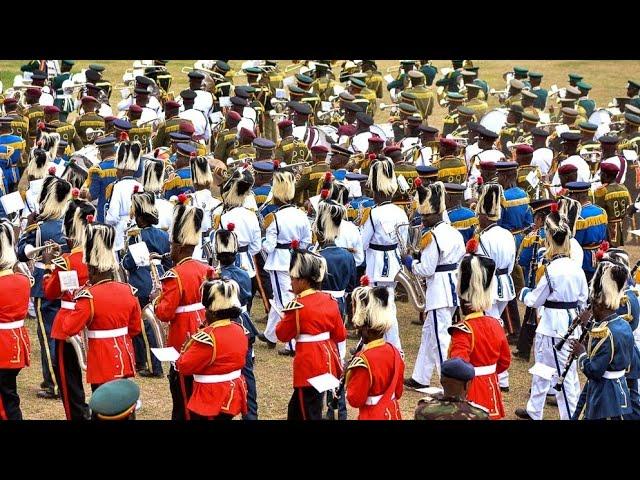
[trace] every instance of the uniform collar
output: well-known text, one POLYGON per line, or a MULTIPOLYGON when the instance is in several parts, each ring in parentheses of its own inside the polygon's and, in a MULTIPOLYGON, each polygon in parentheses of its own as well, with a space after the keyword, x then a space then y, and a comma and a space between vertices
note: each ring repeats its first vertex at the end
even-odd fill
POLYGON ((363 347, 362 351, 368 350, 385 345, 387 343, 386 342, 383 337, 372 341, 368 343, 363 347))
POLYGON ((474 312, 464 317, 464 321, 465 321, 476 318, 481 317, 485 315, 484 312, 474 312))
POLYGON ((215 328, 221 327, 224 326, 231 324, 231 320, 229 319, 224 319, 220 320, 217 320, 210 324, 209 326, 215 328))
POLYGON ((316 290, 312 288, 305 290, 298 295, 297 298, 302 298, 306 296, 308 296, 317 292, 317 290, 316 290))
POLYGON ((81 246, 77 247, 73 247, 75 248, 71 249, 70 254, 78 253, 79 252, 83 252, 83 247, 81 246))
POLYGON ((5 269, 0 271, 0 277, 11 275, 15 273, 12 269, 5 269))

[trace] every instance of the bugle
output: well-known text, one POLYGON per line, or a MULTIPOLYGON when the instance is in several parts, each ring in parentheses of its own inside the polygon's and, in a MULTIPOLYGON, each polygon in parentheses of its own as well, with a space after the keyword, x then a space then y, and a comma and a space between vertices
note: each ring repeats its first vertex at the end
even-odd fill
POLYGON ((51 240, 47 240, 44 245, 32 249, 25 253, 26 257, 37 262, 42 261, 43 255, 45 253, 52 253, 54 257, 60 256, 62 253, 61 249, 61 245, 51 240))
POLYGON ((285 73, 288 73, 297 69, 298 69, 305 65, 302 63, 294 63, 296 64, 291 64, 285 67, 284 70, 285 73))

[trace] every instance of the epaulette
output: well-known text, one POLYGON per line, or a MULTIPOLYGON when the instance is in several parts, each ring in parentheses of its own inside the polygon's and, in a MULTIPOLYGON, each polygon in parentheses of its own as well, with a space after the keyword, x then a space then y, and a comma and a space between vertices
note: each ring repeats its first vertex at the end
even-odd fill
POLYGON ((25 228, 24 232, 22 233, 28 233, 32 231, 33 231, 39 227, 39 222, 37 223, 35 223, 25 228))
POLYGON ((362 217, 360 221, 360 225, 364 225, 369 218, 370 216, 371 207, 365 207, 363 210, 363 212, 362 217))
POLYGON ((605 186, 601 186, 594 192, 595 196, 601 197, 602 196, 606 195, 607 191, 607 187, 605 186))
POLYGON ((605 338, 610 334, 610 331, 608 327, 608 322, 606 322, 602 325, 598 326, 591 329, 589 333, 592 338, 596 338, 600 339, 605 338))
POLYGON ((289 302, 282 310, 283 312, 296 310, 304 307, 304 305, 298 302, 294 299, 289 302))
POLYGON ((178 278, 178 277, 176 273, 173 269, 169 269, 171 270, 166 271, 162 277, 161 276, 160 280, 163 280, 171 278, 178 278))
POLYGON ((194 341, 195 341, 214 347, 214 343, 213 338, 209 334, 202 330, 201 330, 197 332, 190 338, 194 341))
POLYGON ((471 334, 473 333, 470 327, 464 322, 460 322, 453 324, 448 328, 456 329, 461 331, 465 333, 471 334))
POLYGON ((422 234, 420 242, 420 249, 422 250, 428 246, 431 242, 433 238, 432 232, 430 230, 422 234))
POLYGON ((59 256, 52 259, 52 263, 58 268, 61 270, 67 271, 69 269, 66 261, 64 257, 60 256, 59 256))
POLYGON ((213 228, 217 230, 219 228, 221 221, 221 215, 219 214, 214 214, 213 219, 213 228))
POLYGON ((264 228, 268 228, 273 221, 275 220, 275 216, 274 212, 271 212, 264 217, 264 223, 263 221, 264 227, 264 228))
POLYGON ((130 287, 132 295, 135 296, 137 295, 138 289, 132 285, 128 284, 126 284, 130 287))
POLYGON ((93 299, 93 297, 90 291, 86 289, 82 289, 76 293, 73 300, 77 300, 82 298, 93 299))
POLYGON ((30 285, 32 288, 35 283, 35 280, 33 276, 30 274, 24 273, 20 271, 14 273, 25 276, 26 277, 29 279, 30 285))
POLYGON ((352 359, 347 368, 347 369, 351 369, 361 367, 368 369, 369 367, 367 363, 362 357, 357 355, 352 359))

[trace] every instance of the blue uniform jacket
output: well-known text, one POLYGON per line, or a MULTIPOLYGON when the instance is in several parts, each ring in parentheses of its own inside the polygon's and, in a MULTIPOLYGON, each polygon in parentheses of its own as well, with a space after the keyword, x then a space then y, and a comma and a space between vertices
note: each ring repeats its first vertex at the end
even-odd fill
MULTIPOLYGON (((122 261, 123 267, 128 271, 129 277, 128 283, 137 289, 136 296, 139 298, 149 298, 152 288, 151 270, 150 266, 138 267, 128 250, 122 261)), ((168 233, 156 227, 151 226, 143 228, 140 232, 140 236, 132 236, 128 237, 128 244, 130 245, 141 241, 145 242, 150 253, 157 253, 163 255, 170 252, 170 245, 168 233)), ((158 273, 161 277, 167 269, 171 268, 171 259, 163 259, 162 265, 158 265, 158 273)))
MULTIPOLYGON (((29 245, 36 247, 36 240, 39 231, 41 247, 47 240, 51 240, 61 245, 63 254, 70 252, 63 233, 63 220, 47 220, 38 222, 27 227, 19 239, 17 251, 18 260, 24 262, 30 261, 25 254, 25 247, 29 245)), ((44 298, 43 280, 44 272, 44 265, 40 262, 36 262, 33 273, 34 280, 35 282, 31 289, 31 297, 44 298)))
POLYGON ((25 148, 24 140, 19 136, 11 134, 6 134, 4 135, 0 135, 0 145, 5 145, 13 147, 14 151, 10 158, 6 160, 0 160, 0 168, 2 168, 4 179, 4 183, 5 191, 9 191, 10 186, 19 183, 20 175, 17 165, 21 157, 24 146, 25 148))
POLYGON ((107 187, 117 180, 116 176, 115 159, 108 159, 103 161, 96 167, 90 168, 86 186, 92 198, 97 200, 97 221, 102 223, 105 219, 107 199, 107 187))
POLYGON ((193 192, 194 190, 191 175, 191 170, 189 166, 176 170, 177 177, 176 177, 164 183, 164 198, 168 200, 173 196, 177 196, 182 193, 193 192))
POLYGON ((264 204, 268 197, 271 191, 271 184, 264 184, 257 187, 253 188, 253 191, 260 215, 264 218, 270 213, 275 212, 278 208, 276 204, 271 203, 267 205, 264 204))
POLYGON ((539 89, 532 90, 532 93, 536 94, 537 98, 534 102, 533 105, 536 109, 541 110, 545 110, 548 95, 548 91, 546 89, 542 88, 537 88, 539 89))
POLYGON ((591 203, 583 205, 580 217, 576 223, 576 233, 575 238, 582 247, 584 256, 583 265, 583 270, 587 273, 593 273, 597 264, 595 254, 602 242, 608 238, 607 219, 607 213, 600 207, 591 203))
POLYGON ((530 226, 533 222, 533 218, 532 211, 529 204, 529 198, 526 192, 522 189, 518 187, 513 187, 504 191, 504 196, 501 201, 502 209, 501 217, 497 224, 502 227, 511 231, 514 236, 516 244, 516 250, 518 250, 523 239, 523 235, 522 231, 530 226))
MULTIPOLYGON (((355 261, 352 253, 343 248, 331 244, 320 249, 318 252, 327 262, 327 272, 322 283, 322 291, 344 291, 345 295, 349 293, 357 286, 357 277, 355 261)), ((342 315, 345 315, 345 296, 343 296, 337 299, 342 315)))
MULTIPOLYGON (((245 307, 252 296, 252 288, 251 279, 246 271, 234 264, 227 266, 222 266, 220 274, 221 278, 234 280, 238 284, 239 288, 238 296, 241 305, 245 307)), ((259 333, 259 332, 245 310, 240 317, 242 324, 249 332, 249 340, 251 344, 259 333)))
MULTIPOLYGON (((535 246, 534 241, 537 234, 533 233, 524 237, 521 243, 520 252, 518 258, 518 264, 522 267, 526 286, 531 288, 535 288, 535 279, 533 279, 533 284, 529 285, 529 269, 532 259, 535 246)), ((544 227, 538 230, 540 244, 538 246, 538 252, 544 247, 544 240, 546 236, 544 227)))
MULTIPOLYGON (((621 416, 632 413, 632 404, 628 387, 624 376, 614 379, 603 378, 606 371, 614 372, 629 369, 635 355, 633 334, 629 323, 622 316, 616 316, 613 320, 600 322, 593 329, 590 335, 587 354, 580 357, 578 365, 588 379, 585 386, 586 398, 582 411, 585 419, 598 419, 621 416)), ((577 410, 576 414, 581 415, 577 410)))
POLYGON ((461 206, 459 206, 447 211, 451 225, 459 231, 462 235, 465 243, 473 237, 478 223, 478 219, 474 211, 468 208, 461 206))

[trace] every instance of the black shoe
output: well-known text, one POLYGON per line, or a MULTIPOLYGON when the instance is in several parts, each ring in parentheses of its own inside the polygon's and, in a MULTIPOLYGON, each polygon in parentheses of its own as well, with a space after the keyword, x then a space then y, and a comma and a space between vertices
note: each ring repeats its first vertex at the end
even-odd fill
POLYGON ((525 409, 521 408, 517 408, 514 413, 518 418, 528 420, 533 420, 532 418, 525 409))
POLYGON ((42 383, 41 381, 40 388, 43 389, 52 388, 52 386, 46 382, 44 380, 42 383))
POLYGON ((263 333, 260 333, 257 337, 259 340, 265 343, 267 343, 267 345, 269 349, 273 349, 276 347, 276 343, 274 342, 269 341, 264 335, 263 333))
POLYGON ((546 404, 550 406, 554 406, 557 407, 558 405, 557 400, 557 396, 556 398, 555 394, 547 394, 546 399, 546 404))
POLYGON ((520 352, 522 351, 516 350, 512 352, 512 356, 523 360, 528 362, 530 359, 530 353, 520 352))
POLYGON ((291 357, 295 356, 295 351, 284 348, 281 349, 277 351, 279 355, 287 356, 291 356, 291 357))
POLYGON ((506 387, 502 387, 501 385, 500 390, 502 392, 509 392, 509 388, 508 386, 506 387))
POLYGON ((147 369, 143 369, 137 372, 139 376, 143 377, 152 378, 161 378, 163 377, 163 373, 154 373, 151 371, 147 369))
POLYGON ((410 388, 416 389, 419 388, 426 388, 430 386, 428 385, 421 384, 410 377, 411 378, 408 378, 404 379, 404 385, 410 388))
POLYGON ((38 398, 49 399, 58 399, 59 395, 55 393, 53 389, 43 389, 39 391, 36 394, 38 398))

